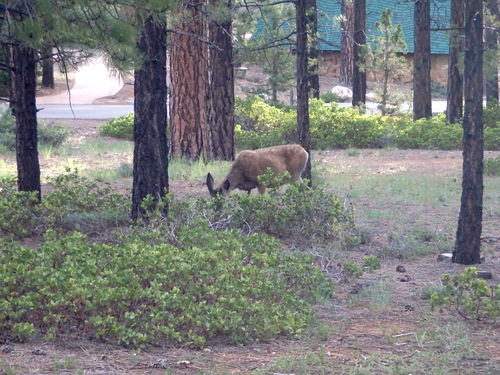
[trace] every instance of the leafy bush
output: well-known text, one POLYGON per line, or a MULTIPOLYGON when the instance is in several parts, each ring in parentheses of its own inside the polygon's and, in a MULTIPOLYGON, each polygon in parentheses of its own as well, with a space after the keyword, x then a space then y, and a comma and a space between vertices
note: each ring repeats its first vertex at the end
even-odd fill
POLYGON ((127 223, 130 211, 130 204, 128 198, 121 194, 116 193, 109 183, 98 184, 78 175, 78 171, 67 169, 67 173, 53 178, 48 178, 48 184, 53 189, 42 199, 43 222, 45 229, 54 229, 60 232, 77 230, 89 233, 99 228, 115 227, 127 223))
POLYGON ((69 131, 62 126, 50 123, 39 122, 38 131, 38 140, 40 143, 48 145, 52 147, 58 147, 62 145, 69 135, 69 131))
POLYGON ((486 158, 484 161, 484 173, 487 175, 492 176, 496 176, 500 175, 500 157, 496 157, 498 158, 486 158))
MULTIPOLYGON (((3 148, 7 151, 15 151, 16 145, 16 122, 14 117, 9 110, 0 110, 0 149, 3 148)), ((67 139, 69 132, 62 126, 44 122, 39 120, 38 131, 38 141, 49 146, 58 147, 67 139)))
POLYGON ((1 237, 20 238, 47 231, 45 230, 52 229, 61 233, 74 230, 90 233, 97 230, 101 231, 106 228, 127 224, 130 211, 129 199, 123 195, 117 193, 107 184, 102 183, 101 185, 79 176, 77 171, 67 170, 66 174, 48 179, 49 191, 44 196, 41 204, 37 204, 36 194, 17 191, 14 180, 0 180, 0 233, 1 237))
POLYGON ((4 179, 0 180, 0 237, 12 239, 25 237, 31 235, 38 221, 38 216, 39 206, 37 205, 38 199, 36 192, 21 192, 17 190, 17 185, 15 179, 4 179))
POLYGON ((465 318, 481 321, 489 320, 494 322, 500 315, 500 285, 493 287, 489 287, 484 280, 477 278, 477 269, 474 267, 465 268, 465 272, 458 276, 454 276, 447 274, 442 275, 443 290, 435 292, 431 295, 430 303, 433 309, 444 304, 454 306, 458 313, 465 318))
POLYGON ((99 129, 100 134, 104 136, 108 136, 128 140, 133 140, 134 117, 134 113, 129 113, 131 114, 121 116, 117 118, 112 118, 107 122, 101 125, 99 129))
MULTIPOLYGON (((311 142, 311 149, 352 148, 377 148, 389 146, 403 148, 444 149, 460 149, 462 145, 463 130, 460 124, 448 124, 444 114, 435 116, 430 119, 421 119, 415 122, 410 116, 392 117, 378 114, 368 115, 362 114, 355 108, 343 108, 334 103, 327 105, 321 100, 311 99, 309 106, 311 142)), ((297 143, 297 126, 296 119, 297 115, 295 109, 279 109, 266 104, 261 98, 251 97, 244 100, 238 100, 236 109, 237 117, 236 140, 239 147, 249 149, 258 148, 287 143, 297 143)), ((496 128, 485 128, 485 142, 487 150, 500 148, 500 130, 496 128)))
POLYGON ((326 193, 321 187, 309 188, 304 181, 299 181, 287 187, 283 193, 277 189, 269 189, 267 194, 261 195, 234 194, 221 198, 216 198, 209 203, 215 210, 209 207, 202 208, 204 217, 206 217, 212 227, 216 229, 238 229, 247 234, 258 232, 266 233, 285 241, 299 248, 307 248, 312 244, 331 244, 336 242, 344 246, 352 240, 354 229, 354 223, 353 214, 349 209, 345 210, 338 197, 326 193))
POLYGON ((16 145, 16 123, 14 118, 9 110, 0 110, 0 145, 8 151, 15 151, 16 145))
POLYGON ((44 333, 46 339, 52 339, 57 335, 70 329, 86 334, 91 333, 101 339, 126 345, 138 346, 167 340, 172 344, 202 347, 210 340, 224 338, 231 343, 243 343, 253 340, 265 340, 282 334, 294 336, 299 335, 312 318, 312 310, 306 300, 318 295, 331 295, 333 287, 305 255, 284 255, 277 241, 263 234, 242 237, 235 231, 216 232, 209 230, 204 222, 198 221, 179 230, 178 247, 166 244, 155 245, 137 240, 113 246, 88 242, 85 236, 79 233, 57 239, 54 233, 48 232, 45 243, 35 251, 12 242, 0 241, 0 331, 3 337, 22 340, 32 337, 37 331, 44 333))

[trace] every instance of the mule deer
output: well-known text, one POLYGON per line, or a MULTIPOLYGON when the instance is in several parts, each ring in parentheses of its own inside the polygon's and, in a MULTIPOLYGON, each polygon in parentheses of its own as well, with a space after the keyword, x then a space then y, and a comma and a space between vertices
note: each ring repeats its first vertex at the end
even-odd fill
POLYGON ((228 174, 221 183, 214 188, 214 179, 209 172, 207 176, 207 185, 210 195, 213 197, 219 194, 225 195, 230 191, 237 188, 246 191, 250 193, 252 189, 257 188, 260 194, 265 193, 267 186, 259 182, 258 177, 266 173, 268 167, 277 175, 287 172, 290 174, 292 183, 301 179, 301 174, 305 167, 308 159, 308 153, 299 145, 283 145, 254 150, 247 150, 240 153, 235 160, 228 174))

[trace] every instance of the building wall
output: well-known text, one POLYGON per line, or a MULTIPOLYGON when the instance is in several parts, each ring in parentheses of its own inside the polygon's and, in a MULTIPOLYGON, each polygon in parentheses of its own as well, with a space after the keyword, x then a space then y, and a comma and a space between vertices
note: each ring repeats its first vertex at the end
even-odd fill
MULTIPOLYGON (((338 78, 340 74, 341 60, 341 56, 340 52, 331 52, 327 51, 325 52, 321 52, 319 61, 320 75, 334 78, 338 78)), ((439 82, 443 85, 447 85, 448 65, 448 55, 439 55, 433 54, 431 57, 431 81, 439 82)), ((408 53, 408 59, 413 62, 413 55, 408 53)), ((411 77, 407 77, 406 82, 411 82, 411 77)), ((368 74, 366 79, 370 80, 372 76, 368 74)))

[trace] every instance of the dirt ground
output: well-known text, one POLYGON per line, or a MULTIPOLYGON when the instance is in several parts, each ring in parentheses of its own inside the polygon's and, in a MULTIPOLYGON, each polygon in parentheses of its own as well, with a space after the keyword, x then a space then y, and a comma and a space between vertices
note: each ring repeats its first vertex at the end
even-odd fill
MULTIPOLYGON (((211 342, 204 350, 168 346, 150 347, 142 350, 128 349, 71 336, 62 337, 54 342, 33 341, 25 344, 0 342, 0 374, 84 374, 88 375, 157 374, 285 374, 265 369, 282 358, 300 359, 313 353, 321 357, 325 365, 321 370, 294 372, 304 374, 351 374, 341 368, 361 364, 371 356, 379 356, 381 367, 392 365, 385 359, 388 354, 396 355, 399 360, 410 359, 421 351, 435 349, 445 354, 448 349, 436 340, 429 340, 420 347, 415 342, 415 337, 437 327, 443 327, 450 323, 463 322, 463 329, 470 335, 476 355, 461 358, 450 373, 500 374, 500 334, 498 323, 486 329, 463 320, 453 313, 429 313, 429 300, 422 294, 423 288, 440 285, 440 278, 443 273, 460 274, 465 267, 447 262, 437 262, 437 252, 411 261, 402 261, 392 258, 383 259, 381 269, 354 281, 344 282, 339 269, 336 292, 332 300, 315 308, 318 316, 318 326, 328 327, 329 334, 324 336, 308 332, 300 339, 277 338, 268 342, 259 342, 244 346, 229 346, 211 342), (390 307, 380 312, 363 303, 353 303, 353 296, 377 282, 382 282, 392 290, 390 307)), ((410 150, 362 150, 362 155, 353 157, 344 149, 313 154, 313 162, 334 167, 335 173, 346 175, 355 183, 368 175, 406 173, 419 176, 449 176, 450 180, 460 181, 462 159, 460 151, 410 150)), ((457 210, 440 207, 403 207, 394 202, 394 210, 402 214, 395 219, 370 217, 362 213, 383 203, 360 195, 354 202, 357 208, 357 225, 372 232, 372 240, 367 244, 358 246, 345 257, 356 262, 392 240, 388 234, 400 225, 427 224, 434 226, 456 220, 457 210)), ((496 224, 498 217, 485 217, 485 244, 489 248, 485 261, 477 269, 493 272, 493 279, 490 284, 500 284, 500 230, 496 224)), ((74 142, 84 142, 98 136, 99 121, 83 120, 56 120, 70 130, 74 142)), ((106 154, 101 158, 79 156, 78 162, 89 168, 101 168, 104 163, 119 164, 131 161, 131 157, 106 154)), ((192 193, 209 197, 202 180, 187 187, 185 181, 171 180, 170 189, 177 197, 192 193)), ((99 99, 98 103, 113 103, 133 97, 132 86, 126 85, 122 91, 114 97, 99 99)), ((41 155, 40 162, 43 175, 55 173, 54 161, 41 155)), ((117 189, 124 192, 131 188, 130 180, 117 181, 117 189)), ((14 165, 15 159, 2 156, 7 165, 14 165)), ((339 190, 333 192, 343 196, 348 192, 339 190)), ((487 157, 496 157, 499 153, 487 153, 487 157)))
MULTIPOLYGON (((411 357, 417 349, 412 343, 416 334, 430 327, 443 326, 458 319, 456 315, 429 313, 429 300, 422 295, 424 287, 439 286, 442 273, 460 273, 465 267, 447 262, 437 262, 437 253, 414 260, 404 262, 389 258, 382 260, 382 268, 355 281, 344 282, 339 274, 337 289, 333 300, 316 308, 320 323, 329 327, 330 334, 321 339, 307 332, 301 340, 279 338, 271 341, 241 346, 228 346, 212 343, 202 351, 168 346, 133 350, 68 336, 51 343, 37 341, 24 344, 14 343, 0 343, 0 364, 8 365, 17 374, 67 374, 71 373, 92 374, 245 374, 256 373, 283 357, 299 357, 309 353, 323 353, 327 370, 319 373, 338 374, 342 366, 352 366, 373 355, 386 355, 390 353, 403 357, 411 357), (365 305, 352 303, 352 295, 380 280, 392 289, 390 309, 380 312, 374 311, 365 305), (398 266, 403 266, 406 272, 398 272, 398 266)), ((362 155, 352 157, 344 149, 313 154, 313 161, 328 166, 335 166, 336 173, 347 174, 354 182, 366 175, 408 173, 425 176, 446 174, 451 179, 459 179, 461 164, 461 151, 362 150, 362 155)), ((500 373, 500 335, 497 324, 487 330, 487 339, 484 339, 485 329, 476 330, 472 323, 463 322, 472 338, 479 357, 463 358, 458 366, 480 374, 485 362, 499 371, 486 373, 500 373)), ((358 260, 390 241, 388 235, 399 223, 387 219, 379 220, 358 215, 357 225, 372 230, 372 241, 351 251, 349 259, 358 260)), ((97 136, 98 121, 80 120, 58 121, 71 131, 73 139, 82 142, 97 136)), ((500 262, 497 242, 500 234, 491 229, 487 237, 491 242, 486 261, 477 269, 494 272, 493 284, 500 283, 500 262)), ((185 182, 173 180, 169 188, 175 195, 196 194, 208 196, 203 181, 186 186, 185 182)), ((414 218, 409 210, 407 218, 408 222, 429 220, 433 222, 452 220, 455 213, 443 213, 437 206, 432 212, 426 212, 424 217, 414 218)), ((375 207, 379 202, 360 197, 355 203, 359 212, 375 207)), ((102 160, 82 157, 81 162, 91 168, 102 167, 102 160)), ((117 158, 112 155, 103 155, 107 162, 117 165, 123 162, 130 162, 130 158, 117 158)), ((42 174, 49 173, 52 167, 50 159, 41 158, 42 174)), ((117 188, 124 191, 130 188, 130 181, 119 181, 117 188)), ((496 228, 487 222, 492 218, 485 218, 485 227, 496 228)), ((408 209, 404 207, 394 207, 395 211, 408 209)), ((497 152, 487 156, 498 156, 497 152)), ((441 345, 436 342, 429 345, 441 345)))

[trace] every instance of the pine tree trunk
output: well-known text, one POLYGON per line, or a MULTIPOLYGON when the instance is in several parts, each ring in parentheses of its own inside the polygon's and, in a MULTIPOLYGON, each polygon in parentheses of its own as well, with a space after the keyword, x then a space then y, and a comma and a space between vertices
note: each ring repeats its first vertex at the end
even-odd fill
MULTIPOLYGON (((487 106, 490 107, 498 105, 499 99, 499 92, 498 81, 499 77, 498 72, 498 62, 497 58, 498 42, 496 31, 489 28, 485 28, 485 45, 489 55, 487 63, 486 62, 487 68, 485 72, 486 78, 486 94, 487 106)), ((499 8, 498 10, 497 0, 487 0, 486 4, 488 9, 494 18, 495 22, 500 21, 499 8)))
MULTIPOLYGON (((308 29, 308 12, 309 0, 297 0, 296 5, 297 52, 297 111, 298 133, 299 141, 302 147, 310 154, 310 131, 309 108, 309 49, 308 42, 309 38, 308 29)), ((302 176, 310 181, 312 176, 311 171, 311 163, 310 157, 302 176)))
POLYGON ((138 42, 138 48, 145 55, 141 68, 135 71, 134 98, 134 161, 132 199, 132 219, 142 218, 145 213, 141 205, 145 197, 151 195, 156 203, 168 193, 168 150, 166 129, 167 115, 166 36, 166 24, 150 16, 145 21, 144 28, 138 42))
POLYGON ((53 89, 55 84, 54 79, 54 60, 52 56, 52 48, 47 48, 44 52, 44 57, 42 61, 42 87, 49 88, 53 89))
MULTIPOLYGON (((234 160, 235 156, 234 90, 234 76, 232 36, 232 20, 229 18, 220 22, 212 21, 209 26, 210 40, 213 45, 210 49, 211 74, 210 87, 210 114, 209 118, 211 137, 212 151, 212 155, 215 159, 222 160, 234 160)), ((212 0, 212 5, 216 5, 217 0, 212 0)), ((227 8, 231 7, 230 1, 227 8)))
POLYGON ((317 23, 317 7, 316 0, 307 0, 307 17, 308 43, 308 70, 309 74, 308 79, 308 84, 310 92, 313 98, 319 99, 320 95, 319 72, 319 53, 318 46, 317 23))
POLYGON ((429 119, 432 115, 431 77, 431 62, 430 23, 430 0, 416 0, 414 6, 414 61, 413 84, 414 91, 413 102, 414 120, 425 118, 429 119))
POLYGON ((209 98, 208 85, 208 50, 206 41, 207 37, 207 29, 201 8, 205 3, 190 0, 184 3, 180 21, 171 35, 170 70, 171 80, 170 120, 171 130, 171 154, 175 157, 183 157, 195 161, 203 155, 207 160, 212 158, 212 151, 208 121, 208 102, 209 98))
POLYGON ((16 44, 11 44, 7 48, 9 67, 10 105, 12 112, 16 119, 16 155, 18 179, 18 189, 21 191, 32 192, 36 192, 39 202, 41 199, 41 190, 40 169, 37 144, 37 124, 36 91, 36 68, 35 51, 26 47, 22 47, 16 44))
POLYGON ((353 74, 353 54, 354 42, 353 38, 354 18, 354 5, 353 0, 342 0, 342 13, 343 19, 342 23, 341 46, 341 56, 340 79, 340 83, 345 84, 352 84, 353 74))
POLYGON ((366 91, 367 87, 366 82, 366 72, 361 70, 359 67, 358 62, 362 62, 360 51, 360 46, 366 44, 366 38, 365 27, 366 21, 366 0, 354 0, 354 28, 353 33, 354 37, 353 56, 353 92, 352 105, 355 106, 364 105, 366 102, 366 91))
POLYGON ((463 42, 464 10, 465 0, 451 0, 451 25, 452 31, 450 35, 450 44, 449 51, 448 72, 447 95, 447 109, 446 113, 447 121, 451 123, 458 123, 462 117, 463 111, 463 74, 460 70, 460 56, 464 49, 463 42))
POLYGON ((483 9, 481 0, 469 0, 466 5, 464 78, 465 89, 465 112, 463 122, 464 133, 463 148, 463 172, 461 205, 455 247, 451 262, 463 264, 477 264, 480 260, 480 244, 482 228, 483 180, 483 106, 482 102, 483 94, 483 9))

